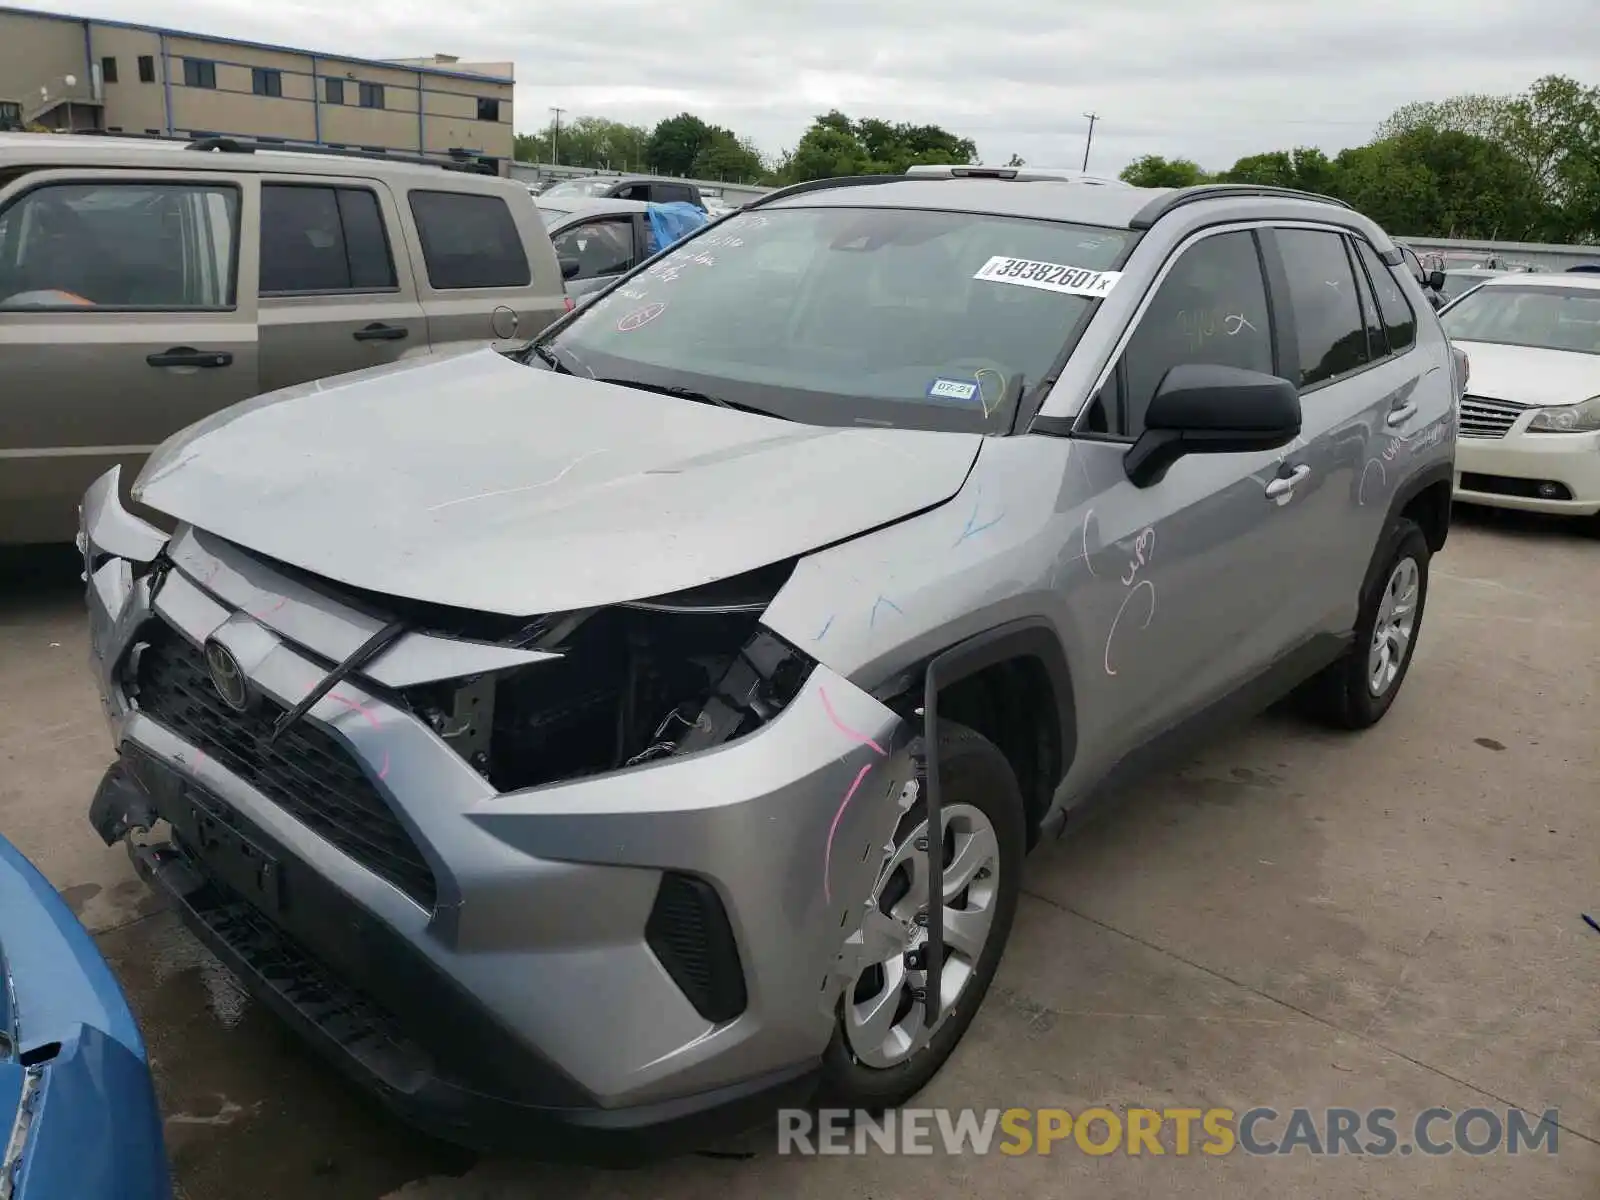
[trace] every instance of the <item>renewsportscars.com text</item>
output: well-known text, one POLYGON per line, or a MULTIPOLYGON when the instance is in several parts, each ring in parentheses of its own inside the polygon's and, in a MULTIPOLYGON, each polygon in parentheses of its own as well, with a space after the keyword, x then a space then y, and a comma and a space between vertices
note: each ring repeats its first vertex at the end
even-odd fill
POLYGON ((879 1153, 914 1155, 1048 1155, 1058 1151, 1092 1155, 1231 1155, 1391 1156, 1557 1152, 1558 1112, 1552 1109, 1536 1115, 1523 1110, 1429 1108, 1407 1118, 1392 1108, 1277 1109, 1259 1106, 1240 1113, 1224 1108, 1094 1108, 1074 1112, 1061 1108, 964 1109, 906 1108, 877 1115, 841 1109, 782 1110, 778 1123, 778 1153, 840 1155, 879 1153))

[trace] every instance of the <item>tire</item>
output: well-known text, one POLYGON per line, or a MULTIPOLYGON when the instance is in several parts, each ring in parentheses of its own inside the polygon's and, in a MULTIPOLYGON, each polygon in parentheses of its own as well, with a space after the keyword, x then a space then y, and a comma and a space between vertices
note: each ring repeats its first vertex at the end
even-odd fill
MULTIPOLYGON (((999 966, 1013 924, 1026 849, 1024 803, 1018 782, 1006 758, 991 742, 969 728, 942 721, 939 733, 941 804, 948 831, 960 823, 976 823, 972 809, 988 821, 996 844, 994 871, 977 879, 993 879, 991 894, 992 919, 981 950, 965 979, 956 1003, 943 1010, 932 1037, 890 1066, 866 1063, 853 1047, 847 1021, 847 1006, 853 1005, 867 974, 854 984, 847 984, 836 1011, 835 1032, 823 1056, 818 1106, 875 1112, 905 1104, 939 1072, 965 1034, 999 966)), ((918 832, 926 830, 925 800, 921 796, 902 817, 894 836, 891 862, 915 843, 918 832)), ((895 875, 888 873, 880 893, 880 907, 887 905, 895 875)), ((947 945, 946 992, 956 966, 947 945)), ((976 886, 959 894, 969 906, 977 894, 976 886)), ((918 1021, 923 1011, 919 1004, 912 1009, 918 1021)), ((954 867, 959 858, 950 858, 945 867, 954 867)), ((956 833, 944 848, 950 853, 956 833)), ((912 749, 921 754, 921 742, 912 749)))
POLYGON ((1375 567, 1360 608, 1353 642, 1343 656, 1314 678, 1306 694, 1310 714, 1327 725, 1344 730, 1361 730, 1376 724, 1387 713, 1404 682, 1422 630, 1428 587, 1431 550, 1421 528, 1408 518, 1399 518, 1387 533, 1374 559, 1375 567), (1415 568, 1415 592, 1410 633, 1398 657, 1397 665, 1380 691, 1370 681, 1379 620, 1385 616, 1385 597, 1408 561, 1415 568))

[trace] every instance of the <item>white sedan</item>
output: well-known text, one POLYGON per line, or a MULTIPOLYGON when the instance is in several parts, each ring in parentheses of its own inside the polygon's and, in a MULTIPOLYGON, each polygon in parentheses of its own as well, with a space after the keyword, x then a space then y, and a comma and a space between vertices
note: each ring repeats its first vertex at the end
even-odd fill
POLYGON ((1445 307, 1439 315, 1450 338, 1470 358, 1470 378, 1460 402, 1455 487, 1456 499, 1474 503, 1541 512, 1586 516, 1600 513, 1600 276, 1562 273, 1497 275, 1445 307))

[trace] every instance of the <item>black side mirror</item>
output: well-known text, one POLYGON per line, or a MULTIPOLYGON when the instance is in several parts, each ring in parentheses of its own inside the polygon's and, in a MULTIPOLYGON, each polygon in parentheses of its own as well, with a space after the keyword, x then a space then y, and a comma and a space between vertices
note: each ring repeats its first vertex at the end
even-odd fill
POLYGON ((1300 433, 1302 416, 1297 387, 1285 378, 1214 364, 1181 364, 1170 369, 1161 381, 1146 412, 1144 433, 1125 455, 1124 464, 1128 479, 1141 488, 1157 482, 1173 462, 1189 453, 1240 453, 1275 449, 1291 442, 1300 433))
POLYGON ((1429 273, 1427 282, 1429 287, 1436 291, 1442 291, 1446 282, 1446 274, 1441 270, 1434 270, 1429 273))
POLYGON ((574 258, 561 258, 559 260, 563 281, 569 281, 577 277, 582 268, 581 262, 574 258))

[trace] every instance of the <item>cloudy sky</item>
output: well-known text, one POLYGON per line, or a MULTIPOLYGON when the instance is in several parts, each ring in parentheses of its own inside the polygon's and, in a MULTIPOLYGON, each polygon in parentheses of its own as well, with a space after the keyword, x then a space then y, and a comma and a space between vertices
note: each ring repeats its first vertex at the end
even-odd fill
POLYGON ((1018 153, 1033 165, 1080 166, 1090 111, 1098 113, 1090 169, 1112 173, 1147 152, 1187 157, 1216 170, 1246 154, 1305 143, 1332 151, 1368 140, 1374 124, 1402 103, 1471 91, 1516 92, 1541 75, 1559 73, 1599 83, 1600 31, 1594 0, 1226 0, 608 0, 395 0, 374 7, 338 0, 9 0, 16 4, 376 58, 451 53, 464 60, 515 61, 517 128, 528 132, 548 121, 550 106, 644 124, 686 109, 752 138, 767 153, 793 146, 813 115, 837 106, 852 115, 936 123, 975 140, 986 162, 1018 153))

